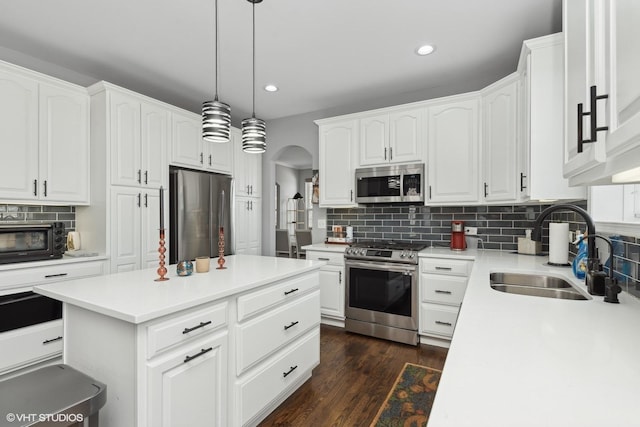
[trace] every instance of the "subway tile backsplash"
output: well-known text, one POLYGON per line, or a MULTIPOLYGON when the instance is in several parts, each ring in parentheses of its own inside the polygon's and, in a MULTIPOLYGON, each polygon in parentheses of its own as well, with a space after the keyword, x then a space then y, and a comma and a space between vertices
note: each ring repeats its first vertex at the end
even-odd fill
POLYGON ((0 224, 7 223, 36 222, 49 222, 60 221, 64 223, 66 231, 71 231, 75 230, 75 206, 35 206, 4 204, 0 204, 0 224))
MULTIPOLYGON (((530 204, 528 205, 450 206, 440 207, 401 205, 375 205, 341 209, 335 208, 327 208, 327 231, 330 235, 332 225, 354 226, 354 240, 404 240, 424 243, 435 246, 449 247, 450 239, 451 220, 463 220, 466 226, 478 227, 478 235, 485 249, 517 251, 517 237, 524 237, 526 229, 532 229, 535 218, 550 204, 530 204)), ((623 289, 630 293, 640 297, 640 239, 632 237, 618 236, 610 236, 614 243, 614 269, 623 289)), ((556 212, 549 217, 551 221, 570 222, 570 230, 584 232, 586 225, 582 218, 573 212, 556 212)), ((548 252, 548 220, 543 231, 543 251, 548 252)), ((569 247, 571 261, 578 250, 571 242, 569 247)), ((574 204, 586 209, 586 201, 581 201, 574 204)))

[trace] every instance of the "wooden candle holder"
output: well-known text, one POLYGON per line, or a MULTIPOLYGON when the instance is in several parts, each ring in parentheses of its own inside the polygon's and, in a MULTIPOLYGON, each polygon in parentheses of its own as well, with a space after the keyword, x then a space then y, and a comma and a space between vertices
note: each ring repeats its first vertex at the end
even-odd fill
POLYGON ((158 251, 159 253, 159 267, 157 270, 157 272, 160 277, 154 280, 157 281, 166 281, 170 279, 164 276, 167 274, 167 269, 165 266, 165 255, 166 251, 165 244, 165 230, 166 229, 162 228, 159 230, 160 234, 159 247, 158 251))

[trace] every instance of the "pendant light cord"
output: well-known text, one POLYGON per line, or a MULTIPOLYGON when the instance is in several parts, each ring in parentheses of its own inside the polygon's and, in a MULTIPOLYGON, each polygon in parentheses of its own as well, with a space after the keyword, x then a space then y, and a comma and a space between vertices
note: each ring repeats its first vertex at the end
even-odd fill
POLYGON ((215 0, 215 58, 215 101, 218 101, 218 80, 219 70, 218 66, 219 44, 219 34, 218 11, 218 0, 215 0))
POLYGON ((255 51, 256 51, 255 46, 255 1, 252 4, 252 16, 253 20, 252 27, 252 33, 253 41, 252 39, 253 57, 253 98, 252 113, 252 117, 255 118, 255 71, 256 63, 255 65, 256 59, 255 61, 256 56, 255 51))

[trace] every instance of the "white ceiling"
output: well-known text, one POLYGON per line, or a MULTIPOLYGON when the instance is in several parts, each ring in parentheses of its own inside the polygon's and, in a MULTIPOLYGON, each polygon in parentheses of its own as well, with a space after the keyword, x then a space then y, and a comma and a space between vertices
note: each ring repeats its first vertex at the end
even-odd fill
MULTIPOLYGON (((522 40, 561 31, 561 0, 265 0, 256 6, 256 116, 267 120, 384 98, 389 96, 462 82, 481 73, 495 74, 495 80, 515 70, 522 40), (438 46, 434 54, 423 58, 414 54, 415 47, 428 42, 438 46), (275 93, 267 93, 261 88, 267 83, 276 83, 281 89, 275 93)), ((84 85, 105 80, 195 112, 199 111, 202 101, 212 98, 214 87, 214 0, 5 0, 0 3, 0 58, 84 85)), ((251 3, 241 0, 219 0, 220 24, 220 61, 219 94, 221 100, 231 105, 235 123, 251 113, 251 3)))

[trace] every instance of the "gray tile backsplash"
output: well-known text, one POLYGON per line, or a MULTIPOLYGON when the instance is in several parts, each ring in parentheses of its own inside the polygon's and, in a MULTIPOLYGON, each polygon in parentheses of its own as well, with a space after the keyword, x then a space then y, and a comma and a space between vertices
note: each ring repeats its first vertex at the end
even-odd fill
MULTIPOLYGON (((327 232, 330 236, 332 225, 354 226, 354 240, 403 240, 425 243, 429 245, 448 247, 450 242, 451 220, 463 220, 466 226, 478 227, 478 236, 486 249, 517 251, 518 237, 524 237, 526 229, 532 229, 535 218, 550 204, 531 204, 526 205, 452 206, 440 207, 401 205, 375 205, 341 209, 335 208, 327 208, 327 232)), ((640 297, 640 239, 622 236, 610 236, 614 242, 614 269, 624 289, 640 297)), ((584 232, 586 225, 582 218, 572 212, 557 212, 548 217, 552 221, 569 222, 571 231, 579 230, 584 232)), ((548 225, 549 221, 545 221, 543 232, 543 251, 548 251, 548 225)), ((577 248, 570 242, 569 249, 571 259, 576 256, 577 248)), ((575 204, 586 209, 586 201, 581 201, 575 204)))
POLYGON ((75 230, 75 206, 35 206, 4 204, 0 204, 0 224, 5 223, 36 222, 47 222, 60 221, 64 223, 66 231, 71 231, 75 230))

